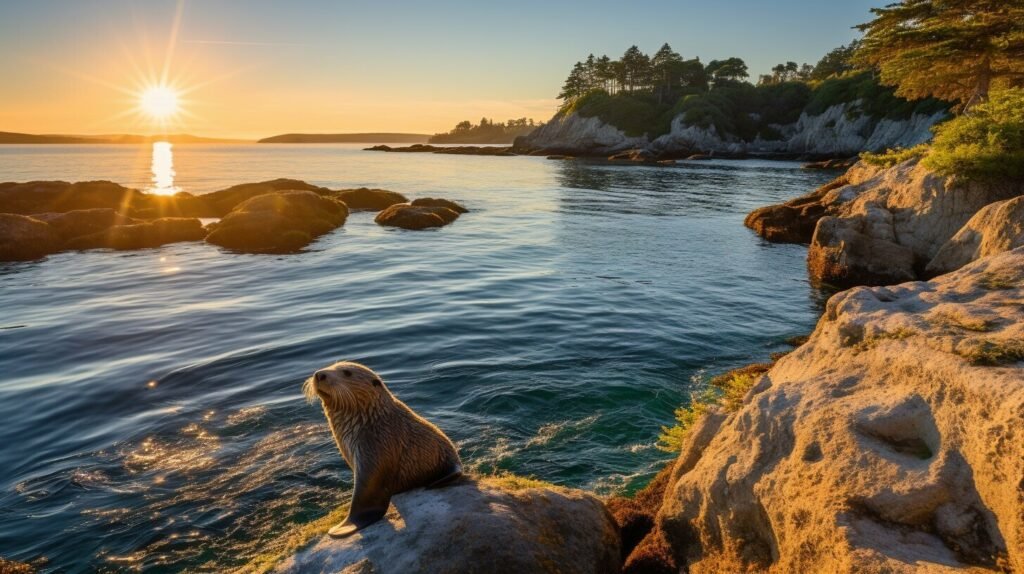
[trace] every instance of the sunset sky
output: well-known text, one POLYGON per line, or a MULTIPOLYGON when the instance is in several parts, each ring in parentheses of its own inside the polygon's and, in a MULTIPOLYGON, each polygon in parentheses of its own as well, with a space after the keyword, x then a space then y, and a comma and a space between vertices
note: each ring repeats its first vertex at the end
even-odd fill
POLYGON ((257 138, 285 132, 350 132, 383 131, 430 133, 447 130, 462 119, 529 117, 546 121, 557 108, 556 94, 573 63, 591 52, 617 57, 633 43, 651 54, 666 40, 685 57, 700 56, 703 61, 737 55, 747 61, 753 78, 783 60, 814 63, 828 50, 857 36, 850 26, 869 20, 869 8, 885 2, 865 0, 845 0, 841 2, 724 0, 550 2, 546 1, 490 2, 451 0, 376 3, 329 0, 256 1, 228 0, 35 0, 0 4, 0 131, 39 133, 158 133, 164 130, 136 110, 139 89, 159 81, 166 67, 170 85, 182 91, 182 115, 165 130, 211 136, 257 138))

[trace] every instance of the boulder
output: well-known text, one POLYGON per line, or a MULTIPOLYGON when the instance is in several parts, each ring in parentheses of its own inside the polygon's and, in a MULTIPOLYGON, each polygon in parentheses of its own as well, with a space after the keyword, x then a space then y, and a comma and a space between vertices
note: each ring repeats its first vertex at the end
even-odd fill
POLYGON ((857 287, 833 296, 809 341, 782 358, 755 383, 736 412, 713 411, 690 429, 656 520, 674 556, 694 574, 748 572, 882 573, 1024 571, 1024 440, 1024 305, 1024 247, 989 257, 931 281, 876 288, 857 287))
POLYGON ((198 217, 223 217, 237 207, 243 202, 258 196, 279 191, 299 190, 312 192, 323 195, 332 193, 326 188, 313 185, 300 180, 283 178, 258 182, 241 184, 207 194, 197 196, 207 207, 207 213, 194 215, 198 217))
POLYGON ((928 169, 916 158, 887 169, 864 166, 862 162, 846 173, 847 184, 827 192, 819 199, 820 213, 833 217, 826 222, 824 218, 819 221, 808 254, 809 270, 814 278, 841 286, 864 284, 883 284, 923 277, 927 265, 942 247, 982 208, 991 203, 1012 198, 1024 194, 1024 181, 983 182, 942 176, 928 169))
POLYGON ((257 196, 243 202, 220 221, 209 226, 210 233, 206 238, 207 242, 238 251, 256 253, 281 253, 298 251, 320 236, 342 225, 348 216, 346 204, 310 191, 282 191, 257 196))
POLYGON ((24 183, 8 182, 0 184, 0 213, 30 214, 52 212, 61 212, 99 208, 122 209, 129 211, 137 207, 151 208, 149 196, 137 190, 125 187, 109 181, 93 181, 72 183, 61 181, 33 181, 24 183))
POLYGON ((419 198, 411 202, 411 206, 440 207, 447 208, 459 214, 467 213, 469 211, 465 207, 453 201, 441 198, 419 198))
POLYGON ((392 507, 385 519, 348 538, 340 539, 324 538, 278 565, 275 572, 296 574, 312 572, 372 572, 376 574, 404 574, 412 572, 518 574, 541 572, 558 572, 566 574, 618 574, 620 565, 619 537, 614 521, 600 501, 587 493, 532 481, 504 478, 466 479, 446 488, 408 491, 392 498, 392 507))
POLYGON ((127 217, 110 208, 95 208, 91 209, 36 214, 32 215, 33 218, 48 223, 60 236, 62 240, 66 241, 79 237, 94 234, 108 229, 116 225, 123 225, 137 223, 135 219, 127 217))
POLYGON ((400 203, 407 203, 408 199, 403 195, 396 192, 380 189, 365 188, 342 190, 336 192, 332 192, 332 196, 344 202, 349 209, 368 210, 380 211, 392 205, 400 203))
POLYGON ((1024 195, 1013 199, 992 203, 978 211, 953 237, 942 246, 927 267, 926 273, 933 276, 955 270, 979 258, 1010 250, 1024 245, 1024 195))
POLYGON ((15 214, 0 213, 0 261, 20 261, 37 259, 54 252, 59 249, 61 240, 59 234, 45 222, 27 216, 15 214))
POLYGON ((810 243, 818 220, 836 209, 841 200, 830 192, 848 185, 850 180, 845 176, 841 176, 819 188, 810 194, 796 198, 785 203, 758 208, 746 216, 743 224, 768 241, 782 243, 810 243))
POLYGON ((391 226, 414 230, 445 226, 459 217, 459 213, 446 207, 416 206, 404 203, 393 205, 382 211, 375 217, 375 222, 384 226, 391 226))
POLYGON ((99 248, 106 248, 118 250, 129 250, 151 248, 171 243, 203 240, 206 233, 200 221, 195 218, 172 218, 168 217, 142 221, 126 225, 115 225, 97 233, 76 237, 65 242, 62 248, 81 250, 99 248))

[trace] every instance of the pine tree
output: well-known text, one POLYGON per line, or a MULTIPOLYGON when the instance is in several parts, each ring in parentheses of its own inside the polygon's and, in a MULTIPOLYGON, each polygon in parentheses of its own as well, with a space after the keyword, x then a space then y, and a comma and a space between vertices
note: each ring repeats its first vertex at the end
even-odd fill
POLYGON ((1024 0, 902 0, 882 8, 872 9, 875 19, 858 27, 865 35, 856 59, 862 64, 879 68, 882 83, 897 87, 896 94, 909 99, 916 99, 930 96, 949 101, 959 101, 965 109, 977 103, 987 101, 990 90, 1020 84, 1024 79, 1024 0))
POLYGON ((684 62, 683 58, 669 46, 666 42, 651 59, 651 70, 656 86, 659 104, 664 97, 668 97, 672 91, 679 83, 684 62))
POLYGON ((563 100, 568 101, 577 99, 586 93, 588 86, 587 86, 585 65, 581 62, 577 62, 570 73, 564 84, 561 92, 557 97, 563 100))

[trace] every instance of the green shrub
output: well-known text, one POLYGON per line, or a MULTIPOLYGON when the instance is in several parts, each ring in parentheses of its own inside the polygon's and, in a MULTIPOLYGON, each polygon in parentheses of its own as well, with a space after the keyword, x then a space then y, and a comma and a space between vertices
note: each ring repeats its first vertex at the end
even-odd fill
POLYGON ((860 156, 865 163, 881 167, 889 168, 914 158, 921 157, 928 154, 929 148, 928 144, 921 144, 911 148, 903 148, 891 149, 881 153, 863 152, 860 156))
POLYGON ((949 109, 949 104, 935 99, 909 101, 895 95, 895 88, 879 84, 872 72, 862 71, 831 78, 818 83, 813 89, 813 94, 805 110, 811 116, 819 115, 832 106, 860 101, 860 113, 876 119, 886 119, 896 120, 907 119, 916 113, 929 115, 949 109))
POLYGON ((1016 179, 1024 177, 1024 89, 1017 88, 994 93, 988 102, 976 106, 967 113, 934 128, 935 136, 931 149, 924 161, 926 166, 944 175, 958 175, 977 180, 1016 179))
POLYGON ((563 108, 559 113, 565 115, 575 112, 584 117, 598 117, 603 122, 619 128, 627 135, 633 137, 647 135, 654 138, 669 131, 671 118, 666 122, 662 116, 673 107, 669 104, 659 104, 654 94, 631 94, 623 93, 611 95, 602 90, 595 90, 585 95, 563 108))

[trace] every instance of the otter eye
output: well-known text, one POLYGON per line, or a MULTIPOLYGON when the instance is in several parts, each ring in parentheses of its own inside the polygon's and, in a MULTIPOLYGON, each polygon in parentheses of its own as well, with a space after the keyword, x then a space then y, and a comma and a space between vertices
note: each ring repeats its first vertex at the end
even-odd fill
POLYGON ((342 372, 345 377, 350 377, 352 376, 352 372, 350 370, 346 369, 342 371, 342 372))
POLYGON ((379 378, 374 378, 372 381, 373 386, 377 386, 378 387, 382 385, 382 383, 379 378))

